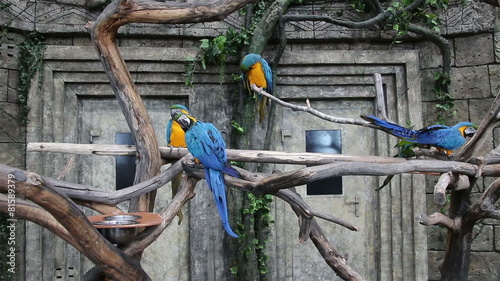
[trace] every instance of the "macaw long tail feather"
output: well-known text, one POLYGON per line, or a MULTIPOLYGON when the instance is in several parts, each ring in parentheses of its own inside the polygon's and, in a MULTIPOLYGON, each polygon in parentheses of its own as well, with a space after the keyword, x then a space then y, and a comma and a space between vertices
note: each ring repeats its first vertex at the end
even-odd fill
POLYGON ((361 115, 360 117, 365 120, 368 121, 373 124, 376 125, 382 130, 386 132, 395 136, 403 138, 409 141, 415 140, 417 136, 417 132, 413 130, 403 127, 397 124, 392 123, 370 115, 361 115))
POLYGON ((238 236, 231 228, 229 224, 227 205, 225 190, 225 185, 223 177, 223 174, 219 171, 207 168, 205 168, 205 172, 206 180, 213 194, 223 226, 227 233, 231 236, 237 238, 238 236))

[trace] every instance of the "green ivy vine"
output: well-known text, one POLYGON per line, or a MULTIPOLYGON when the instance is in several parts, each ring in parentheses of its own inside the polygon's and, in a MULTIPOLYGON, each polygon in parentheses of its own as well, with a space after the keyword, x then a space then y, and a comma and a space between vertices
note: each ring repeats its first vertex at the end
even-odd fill
POLYGON ((458 111, 454 107, 454 99, 450 93, 449 94, 448 88, 451 82, 450 76, 446 73, 439 72, 434 75, 435 85, 433 89, 434 93, 438 102, 435 106, 438 110, 437 119, 437 124, 445 124, 446 119, 450 117, 455 117, 458 115, 458 111))
MULTIPOLYGON (((274 221, 271 215, 271 205, 273 201, 273 197, 270 195, 256 195, 248 192, 247 197, 249 200, 248 205, 241 209, 241 214, 250 216, 250 224, 237 223, 237 230, 239 234, 238 242, 243 245, 243 253, 246 259, 249 260, 251 255, 255 253, 257 258, 258 270, 263 279, 268 270, 267 263, 270 257, 265 253, 266 246, 269 241, 269 227, 274 221), (252 238, 247 233, 258 233, 257 237, 265 237, 264 239, 252 238)), ((238 266, 234 266, 230 268, 230 270, 236 280, 245 280, 243 276, 239 276, 238 266)))
POLYGON ((32 32, 27 37, 25 41, 19 45, 19 52, 18 56, 19 72, 20 72, 19 79, 18 99, 19 107, 19 121, 21 125, 25 125, 29 122, 28 115, 30 109, 27 102, 29 90, 31 86, 32 80, 36 73, 38 72, 39 74, 37 82, 40 87, 43 80, 43 60, 45 48, 44 38, 38 32, 32 32))

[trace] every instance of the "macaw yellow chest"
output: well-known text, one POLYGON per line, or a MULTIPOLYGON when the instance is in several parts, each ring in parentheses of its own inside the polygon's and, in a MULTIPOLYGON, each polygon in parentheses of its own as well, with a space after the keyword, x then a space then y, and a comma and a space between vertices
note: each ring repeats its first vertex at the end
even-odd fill
POLYGON ((172 132, 170 138, 170 145, 176 147, 188 147, 186 146, 185 137, 185 133, 184 131, 177 122, 173 122, 172 125, 172 132))
POLYGON ((258 62, 251 66, 252 67, 248 70, 247 74, 249 85, 255 84, 257 86, 261 88, 267 88, 267 82, 264 71, 263 70, 262 63, 258 62))

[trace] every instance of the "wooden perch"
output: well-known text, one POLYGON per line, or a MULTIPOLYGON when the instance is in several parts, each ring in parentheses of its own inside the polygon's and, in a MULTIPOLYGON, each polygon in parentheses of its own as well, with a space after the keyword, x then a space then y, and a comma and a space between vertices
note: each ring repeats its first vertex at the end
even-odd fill
POLYGON ((446 202, 446 190, 462 190, 466 189, 470 187, 470 182, 468 176, 464 175, 460 175, 450 172, 448 172, 441 175, 439 179, 434 188, 434 199, 435 203, 439 205, 444 206, 446 202))
POLYGON ((437 212, 428 216, 424 214, 420 214, 414 218, 421 224, 427 226, 437 225, 441 225, 453 231, 456 231, 460 229, 461 220, 458 218, 452 219, 441 213, 437 212))
POLYGON ((446 202, 446 190, 452 181, 453 175, 454 174, 450 172, 442 174, 439 178, 439 179, 434 188, 434 202, 439 205, 444 206, 446 202))
POLYGON ((483 146, 490 136, 494 128, 499 126, 500 122, 500 92, 499 92, 488 112, 488 114, 481 122, 476 132, 472 138, 457 154, 458 159, 463 158, 464 161, 469 161, 473 156, 478 157, 478 152, 483 146))

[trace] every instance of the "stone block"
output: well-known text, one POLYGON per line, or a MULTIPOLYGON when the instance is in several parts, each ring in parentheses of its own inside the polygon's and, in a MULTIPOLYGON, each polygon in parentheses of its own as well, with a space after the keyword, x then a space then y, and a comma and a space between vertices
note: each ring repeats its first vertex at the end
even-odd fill
POLYGON ((183 39, 155 39, 133 38, 121 38, 119 41, 119 45, 125 47, 163 47, 182 48, 183 43, 183 39))
POLYGON ((428 249, 431 250, 435 250, 444 251, 446 246, 447 232, 448 232, 446 228, 437 226, 428 226, 427 229, 428 249))
POLYGON ((473 123, 479 125, 482 120, 487 116, 490 108, 494 100, 493 98, 488 98, 490 99, 473 99, 469 100, 469 104, 470 120, 473 123))
MULTIPOLYGON (((439 47, 435 44, 429 41, 421 41, 415 43, 415 47, 419 52, 419 64, 421 69, 437 68, 442 67, 442 56, 439 47)), ((454 65, 454 54, 452 51, 452 65, 454 65)), ((453 47, 453 40, 449 40, 450 43, 453 47)))
POLYGON ((489 33, 484 33, 482 34, 475 35, 464 37, 458 37, 454 39, 455 55, 455 64, 457 67, 466 66, 480 65, 492 63, 495 61, 493 43, 493 35, 489 33))
POLYGON ((3 102, 7 101, 8 83, 8 70, 6 69, 0 69, 0 102, 3 102))
POLYGON ((73 45, 76 46, 93 46, 93 45, 92 41, 90 37, 74 37, 73 40, 73 45))
MULTIPOLYGON (((446 123, 445 125, 454 125, 461 121, 468 121, 470 117, 469 112, 467 100, 455 100, 453 109, 457 110, 458 116, 444 116, 446 123)), ((422 106, 424 121, 424 126, 428 126, 433 125, 437 123, 438 115, 440 110, 436 106, 437 102, 423 102, 422 106)))
POLYGON ((500 225, 496 225, 498 226, 494 226, 494 244, 495 250, 496 252, 500 252, 500 225))
POLYGON ((468 1, 463 5, 450 5, 450 7, 440 15, 440 19, 448 35, 458 34, 462 34, 466 33, 471 34, 492 31, 495 25, 495 14, 496 8, 483 2, 473 1, 468 1))
POLYGON ((13 167, 21 169, 25 169, 25 143, 0 143, 0 149, 2 152, 0 155, 0 163, 13 167))
MULTIPOLYGON (((494 35, 494 44, 495 58, 496 62, 500 62, 500 32, 494 32, 493 37, 494 35)), ((498 26, 497 29, 498 31, 498 26)))
POLYGON ((456 99, 479 98, 486 98, 491 97, 489 80, 488 67, 486 66, 476 66, 472 67, 454 68, 450 72, 451 79, 451 83, 449 89, 450 94, 456 99))
POLYGON ((441 274, 439 270, 439 267, 442 262, 444 258, 444 251, 434 251, 430 250, 432 251, 428 251, 428 280, 431 281, 437 280, 441 280, 441 274))
POLYGON ((19 82, 19 71, 15 70, 9 70, 8 75, 7 99, 7 101, 12 103, 16 103, 18 102, 19 82))
POLYGON ((500 274, 500 257, 498 253, 492 252, 472 252, 471 257, 469 273, 469 281, 498 281, 500 274))
POLYGON ((491 91, 490 89, 491 97, 495 97, 499 94, 500 90, 500 65, 490 65, 488 66, 489 70, 490 83, 491 91))
POLYGON ((494 245, 493 226, 489 225, 485 225, 481 224, 482 225, 475 225, 473 231, 472 237, 473 237, 471 248, 472 251, 493 251, 494 249, 494 245))
POLYGON ((436 73, 441 72, 441 69, 424 69, 426 70, 421 70, 421 89, 422 101, 436 101, 436 96, 434 90, 434 82, 435 84, 434 76, 436 73))
POLYGON ((24 142, 25 138, 25 133, 23 129, 19 126, 17 116, 18 118, 18 112, 19 108, 17 104, 9 103, 0 103, 0 120, 2 120, 0 123, 0 142, 24 142))

